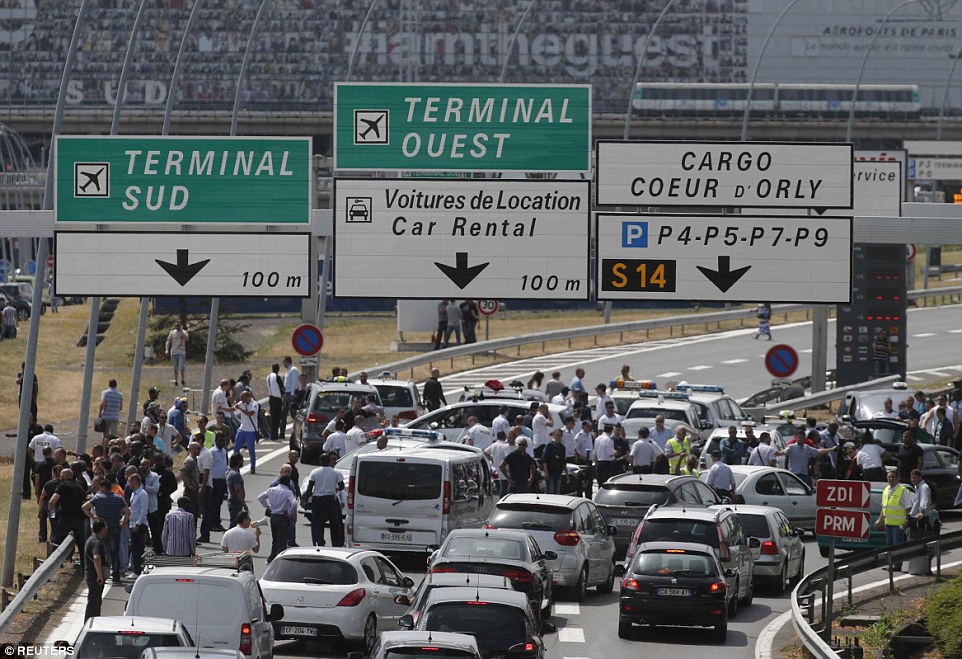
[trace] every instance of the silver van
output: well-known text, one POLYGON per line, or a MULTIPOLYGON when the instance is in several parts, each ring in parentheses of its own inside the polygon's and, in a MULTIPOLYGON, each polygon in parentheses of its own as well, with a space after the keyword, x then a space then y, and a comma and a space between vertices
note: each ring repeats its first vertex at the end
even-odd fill
POLYGON ((360 455, 352 463, 347 490, 346 536, 349 546, 373 549, 385 552, 423 552, 430 545, 440 545, 451 530, 461 528, 481 528, 495 506, 490 469, 482 451, 468 447, 453 450, 436 447, 392 448, 360 455))

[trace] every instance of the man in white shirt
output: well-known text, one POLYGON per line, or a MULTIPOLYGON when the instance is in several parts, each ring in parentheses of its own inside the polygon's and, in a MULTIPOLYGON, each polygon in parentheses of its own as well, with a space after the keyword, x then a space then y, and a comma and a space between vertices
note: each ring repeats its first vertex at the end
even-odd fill
POLYGON ((655 416, 655 426, 649 429, 651 439, 664 451, 667 441, 672 438, 674 434, 670 428, 665 425, 665 418, 661 415, 655 416))
POLYGON ((565 446, 567 459, 568 463, 576 463, 575 452, 575 419, 569 415, 564 418, 564 424, 562 428, 562 444, 565 446))
POLYGON ((581 473, 582 495, 590 499, 592 494, 594 475, 594 468, 591 457, 594 447, 593 424, 588 419, 580 422, 580 430, 574 435, 574 454, 576 464, 583 465, 581 473))
POLYGON ((606 412, 606 404, 613 401, 609 395, 606 394, 607 386, 600 382, 596 387, 597 402, 596 407, 596 416, 599 420, 606 412))
POLYGON ((322 439, 327 439, 328 436, 336 430, 338 421, 342 421, 345 415, 345 411, 344 408, 339 406, 335 408, 334 415, 327 424, 321 435, 322 439))
POLYGON ((270 438, 273 442, 277 440, 283 415, 284 387, 279 364, 274 363, 271 368, 271 372, 266 378, 268 397, 270 420, 270 438))
POLYGON ((255 450, 257 434, 257 420, 260 407, 258 402, 253 400, 251 393, 245 390, 241 396, 241 401, 235 405, 235 409, 240 415, 240 426, 235 435, 234 453, 238 453, 243 447, 248 450, 251 469, 250 474, 256 474, 256 457, 255 450))
POLYGON ((260 528, 253 527, 249 513, 242 510, 237 515, 237 524, 226 532, 221 541, 221 548, 223 552, 232 553, 248 551, 255 553, 259 551, 261 533, 260 528))
POLYGON ((893 407, 893 402, 891 398, 886 398, 883 402, 883 409, 875 414, 872 418, 881 418, 894 419, 898 418, 898 412, 893 407))
POLYGON ((531 426, 532 430, 533 449, 535 457, 540 457, 546 445, 551 441, 550 433, 554 426, 547 404, 541 404, 533 418, 531 426))
POLYGON ((488 428, 479 422, 476 416, 470 416, 467 421, 468 426, 465 432, 467 444, 483 450, 490 446, 493 440, 491 432, 488 428))
POLYGON ((217 412, 221 411, 225 413, 225 416, 232 414, 234 409, 230 404, 228 393, 231 384, 228 379, 222 379, 217 389, 212 392, 211 399, 211 412, 216 415, 217 412))
POLYGON ((325 453, 334 453, 338 459, 346 454, 346 446, 347 436, 343 431, 344 419, 336 420, 335 430, 326 437, 322 448, 325 453))
POLYGON ((759 437, 759 444, 755 449, 751 451, 747 464, 751 466, 776 466, 776 456, 780 455, 771 445, 771 437, 769 432, 765 431, 759 437))
POLYGON ((711 453, 713 463, 707 474, 706 480, 706 484, 713 488, 720 497, 726 497, 733 499, 736 484, 733 473, 729 466, 722 459, 722 451, 716 450, 711 453))
POLYGON ((651 474, 658 454, 661 452, 656 443, 651 440, 648 428, 641 427, 638 432, 638 438, 632 445, 630 451, 630 463, 634 474, 651 474))
MULTIPOLYGON (((496 436, 496 440, 488 447, 484 449, 484 453, 494 467, 498 468, 502 463, 507 454, 516 450, 515 437, 514 433, 510 433, 510 438, 503 431, 499 431, 496 436)), ((508 483, 506 479, 502 478, 502 474, 498 470, 499 488, 499 494, 503 496, 507 491, 508 483)))
POLYGON ((286 373, 284 380, 284 410, 283 419, 290 415, 292 419, 296 413, 296 409, 291 409, 294 399, 294 392, 298 389, 299 379, 299 370, 293 364, 293 359, 289 356, 284 356, 283 363, 286 373))
POLYGON ((616 473, 616 454, 614 441, 611 435, 613 429, 613 425, 606 425, 602 427, 602 431, 595 440, 593 449, 594 459, 599 487, 605 483, 608 479, 616 473))
POLYGON ((511 423, 508 417, 509 411, 507 406, 502 405, 499 409, 499 414, 493 419, 491 429, 492 435, 496 438, 499 432, 503 432, 506 437, 511 427, 511 423))
POLYGON ((609 398, 605 403, 604 409, 597 418, 597 425, 599 429, 605 425, 620 426, 622 425, 622 418, 615 410, 615 402, 609 398))
POLYGON ((364 428, 365 419, 363 415, 359 415, 354 418, 355 426, 346 432, 345 445, 345 453, 349 453, 361 445, 367 443, 368 438, 364 428))
POLYGON ((886 482, 886 471, 884 468, 884 460, 888 457, 889 453, 874 442, 872 438, 867 438, 856 455, 856 462, 862 469, 863 479, 872 482, 886 482))
MULTIPOLYGON (((34 463, 39 464, 43 462, 43 449, 49 446, 51 449, 51 453, 62 447, 62 442, 54 433, 53 425, 47 424, 44 427, 44 432, 36 435, 29 442, 28 447, 34 451, 34 463)), ((42 487, 46 483, 40 483, 42 487)))
POLYGON ((563 386, 559 393, 552 397, 549 402, 553 404, 565 406, 570 414, 573 407, 573 400, 569 397, 570 390, 567 386, 563 386))
POLYGON ((344 532, 342 512, 337 494, 344 489, 343 477, 339 471, 330 465, 330 455, 323 455, 320 459, 320 466, 311 472, 306 490, 302 498, 302 506, 311 508, 311 528, 312 542, 314 546, 325 546, 324 531, 325 522, 330 527, 331 545, 335 547, 344 547, 344 532))

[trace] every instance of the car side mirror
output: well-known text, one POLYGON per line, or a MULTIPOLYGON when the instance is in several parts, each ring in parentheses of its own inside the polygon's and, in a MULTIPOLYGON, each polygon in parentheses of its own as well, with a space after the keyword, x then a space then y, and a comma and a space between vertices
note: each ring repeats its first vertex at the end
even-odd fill
POLYGON ((413 616, 409 614, 405 614, 399 618, 398 623, 401 628, 410 630, 414 628, 415 624, 414 621, 413 616))
POLYGON ((360 651, 352 651, 347 653, 347 659, 365 659, 365 654, 360 651))
POLYGON ((613 537, 618 535, 618 530, 616 526, 611 525, 607 527, 607 529, 608 535, 613 537))
POLYGON ((749 537, 749 547, 752 549, 756 549, 761 547, 761 542, 759 538, 755 537, 749 537))
POLYGON ((558 556, 556 552, 551 550, 548 550, 543 553, 544 559, 550 561, 557 560, 558 556))
POLYGON ((733 500, 729 497, 721 497, 721 503, 724 504, 731 504, 733 500))
POLYGON ((699 424, 699 428, 705 430, 713 428, 713 423, 707 420, 701 420, 699 424))
POLYGON ((397 595, 394 599, 394 603, 404 606, 410 606, 411 602, 407 595, 397 595))
POLYGON ((623 577, 626 572, 626 566, 622 563, 616 563, 614 567, 614 574, 619 577, 623 577))
POLYGON ((269 621, 281 621, 284 617, 284 609, 282 605, 278 604, 271 605, 268 617, 269 621))
POLYGON ((724 576, 731 578, 736 577, 737 575, 737 571, 733 568, 727 568, 724 572, 724 576))
POLYGON ((804 530, 800 528, 794 528, 793 530, 793 534, 797 537, 802 538, 804 537, 804 530))
POLYGON ((841 421, 844 423, 852 423, 854 418, 850 415, 846 414, 841 417, 841 421))
POLYGON ((415 583, 413 579, 410 577, 404 577, 402 581, 402 586, 409 589, 414 587, 415 583))

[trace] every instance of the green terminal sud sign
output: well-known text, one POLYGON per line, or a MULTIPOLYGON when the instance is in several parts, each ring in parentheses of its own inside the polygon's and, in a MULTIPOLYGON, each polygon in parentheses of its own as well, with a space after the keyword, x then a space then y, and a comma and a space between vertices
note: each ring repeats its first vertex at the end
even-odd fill
POLYGON ((306 225, 310 223, 313 202, 311 138, 237 137, 98 136, 58 136, 55 145, 55 218, 57 222, 136 223, 217 223, 306 225))
POLYGON ((336 83, 335 88, 334 167, 339 170, 382 170, 438 172, 461 171, 488 171, 585 172, 590 170, 591 85, 336 83))

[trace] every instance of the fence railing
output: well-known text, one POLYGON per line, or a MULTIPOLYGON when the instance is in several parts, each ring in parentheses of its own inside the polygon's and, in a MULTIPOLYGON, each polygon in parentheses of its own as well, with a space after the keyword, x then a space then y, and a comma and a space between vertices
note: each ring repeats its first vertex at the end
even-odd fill
MULTIPOLYGON (((752 319, 756 317, 756 308, 734 310, 678 315, 661 318, 569 328, 496 339, 427 352, 388 364, 370 367, 367 372, 389 371, 393 373, 409 371, 413 379, 414 368, 456 358, 502 351, 527 345, 557 341, 568 341, 569 347, 574 339, 596 337, 645 331, 647 336, 652 330, 669 329, 674 336, 674 328, 680 328, 680 336, 685 336, 685 326, 704 325, 707 330, 713 323, 717 326, 726 321, 752 319)), ((934 289, 910 291, 906 298, 925 303, 928 298, 941 299, 943 304, 949 298, 953 299, 962 295, 962 285, 934 289)), ((795 304, 773 306, 773 314, 789 314, 793 312, 811 309, 811 305, 795 304)), ((360 370, 348 375, 353 379, 359 374, 360 370)))
POLYGON ((67 556, 71 555, 75 542, 72 532, 44 561, 37 566, 34 571, 22 584, 17 594, 0 613, 0 637, 4 634, 11 623, 30 601, 38 594, 41 589, 65 562, 67 556))
MULTIPOLYGON (((936 576, 941 578, 941 553, 962 546, 962 531, 957 531, 934 538, 921 539, 895 546, 862 551, 834 561, 835 581, 847 580, 847 600, 851 606, 853 597, 852 576, 887 565, 890 593, 895 591, 893 564, 896 560, 915 558, 923 551, 933 551, 936 564, 936 576)), ((817 659, 838 659, 838 654, 823 637, 826 627, 825 615, 827 608, 827 582, 829 566, 827 565, 805 576, 798 584, 792 594, 792 625, 806 649, 817 659), (816 594, 820 594, 820 617, 816 622, 816 594)))

